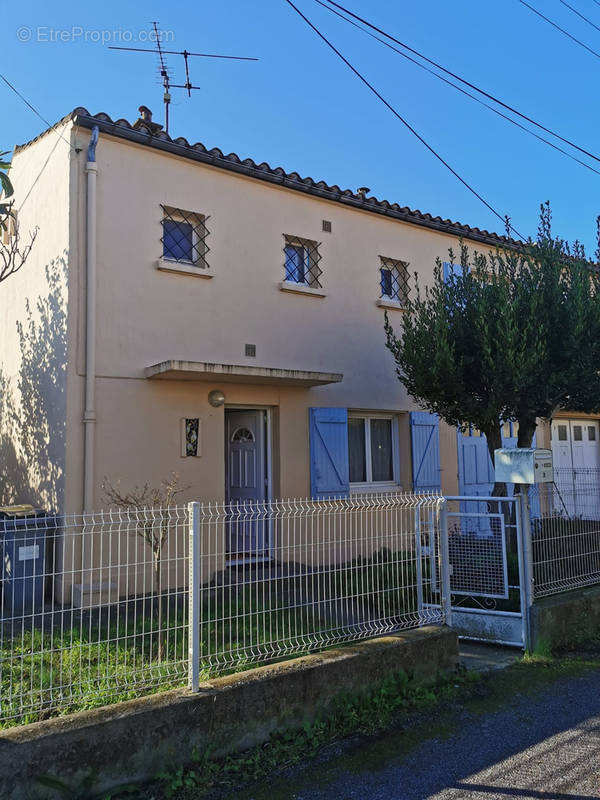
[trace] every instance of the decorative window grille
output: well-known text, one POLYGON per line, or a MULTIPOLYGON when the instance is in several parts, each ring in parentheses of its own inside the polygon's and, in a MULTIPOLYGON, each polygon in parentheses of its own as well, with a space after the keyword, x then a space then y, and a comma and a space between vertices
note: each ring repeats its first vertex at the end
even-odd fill
POLYGON ((325 232, 329 232, 329 234, 332 230, 332 225, 331 221, 322 219, 322 230, 325 232))
POLYGON ((408 300, 409 287, 408 263, 381 256, 380 257, 380 281, 381 297, 388 300, 404 303, 408 300))
POLYGON ((163 211, 161 244, 163 259, 180 263, 191 264, 203 269, 208 268, 207 257, 209 250, 206 240, 209 232, 206 226, 207 216, 165 206, 161 206, 163 211))
POLYGON ((320 243, 311 240, 285 235, 284 253, 285 257, 284 267, 285 271, 285 280, 294 283, 303 284, 312 288, 323 288, 319 280, 322 273, 319 264, 321 257, 319 250, 320 243))
POLYGON ((181 455, 184 457, 196 457, 200 455, 200 422, 199 418, 184 418, 182 421, 182 451, 181 455))

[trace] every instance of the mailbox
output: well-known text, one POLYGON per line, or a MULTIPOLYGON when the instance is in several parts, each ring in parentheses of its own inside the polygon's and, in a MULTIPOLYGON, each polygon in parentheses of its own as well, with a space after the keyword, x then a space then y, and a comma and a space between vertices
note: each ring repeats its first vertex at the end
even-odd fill
POLYGON ((553 482, 554 478, 553 470, 552 451, 544 449, 524 448, 503 449, 495 449, 495 478, 496 482, 524 484, 535 484, 553 482))

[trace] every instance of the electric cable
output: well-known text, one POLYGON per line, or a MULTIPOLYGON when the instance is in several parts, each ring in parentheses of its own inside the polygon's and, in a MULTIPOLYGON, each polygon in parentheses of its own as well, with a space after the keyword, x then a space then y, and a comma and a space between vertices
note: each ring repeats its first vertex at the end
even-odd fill
POLYGON ((455 177, 501 221, 521 239, 525 241, 524 237, 516 230, 506 215, 502 215, 444 159, 416 130, 380 93, 362 74, 329 40, 303 13, 291 0, 284 0, 345 64, 394 115, 455 177))
POLYGON ((519 0, 520 3, 525 6, 538 16, 544 20, 553 27, 559 31, 593 55, 598 58, 600 58, 600 53, 593 49, 571 34, 566 30, 554 22, 524 0, 519 0))
POLYGON ((470 92, 436 72, 382 38, 364 28, 335 9, 327 5, 321 0, 314 0, 322 7, 370 37, 374 39, 426 72, 432 75, 489 110, 508 122, 582 166, 600 176, 600 171, 549 140, 541 136, 498 109, 482 100, 470 92))
POLYGON ((594 160, 600 163, 600 157, 594 154, 570 140, 547 127, 486 91, 426 56, 377 26, 356 14, 334 0, 327 0, 330 6, 334 6, 373 30, 402 47, 446 74, 514 114, 594 160))

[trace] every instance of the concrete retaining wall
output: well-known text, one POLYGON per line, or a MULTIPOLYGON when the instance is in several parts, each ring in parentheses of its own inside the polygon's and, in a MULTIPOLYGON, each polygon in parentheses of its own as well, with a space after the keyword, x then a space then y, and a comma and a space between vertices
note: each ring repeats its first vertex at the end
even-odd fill
POLYGON ((212 755, 217 756, 243 750, 265 741, 274 730, 298 726, 315 717, 340 693, 359 691, 379 681, 391 672, 402 669, 423 681, 433 681, 438 673, 455 668, 458 658, 457 635, 448 628, 432 627, 364 642, 346 648, 305 657, 213 680, 205 684, 198 694, 177 690, 11 729, 0 732, 0 796, 5 800, 28 800, 48 797, 48 790, 36 784, 35 777, 50 774, 73 785, 92 770, 98 775, 98 789, 106 790, 121 783, 150 780, 162 769, 173 769, 188 762, 194 748, 201 753, 210 745, 212 755))
POLYGON ((558 649, 581 647, 600 636, 600 585, 566 592, 560 594, 536 600, 531 610, 531 625, 532 649, 543 647, 558 649))

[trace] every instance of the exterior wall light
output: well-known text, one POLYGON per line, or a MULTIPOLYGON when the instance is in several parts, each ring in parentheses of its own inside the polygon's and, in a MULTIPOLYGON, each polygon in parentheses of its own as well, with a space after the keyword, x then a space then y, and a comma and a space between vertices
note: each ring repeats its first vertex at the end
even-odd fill
POLYGON ((220 390, 212 390, 208 395, 208 400, 211 406, 216 408, 222 406, 225 401, 225 397, 224 393, 220 390))

